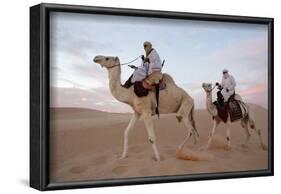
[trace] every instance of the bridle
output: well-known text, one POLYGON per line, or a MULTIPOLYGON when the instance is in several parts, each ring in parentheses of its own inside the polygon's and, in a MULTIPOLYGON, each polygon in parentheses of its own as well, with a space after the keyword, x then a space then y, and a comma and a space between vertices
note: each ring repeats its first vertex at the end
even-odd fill
POLYGON ((211 90, 205 90, 209 93, 210 93, 215 89, 216 85, 214 85, 211 90))

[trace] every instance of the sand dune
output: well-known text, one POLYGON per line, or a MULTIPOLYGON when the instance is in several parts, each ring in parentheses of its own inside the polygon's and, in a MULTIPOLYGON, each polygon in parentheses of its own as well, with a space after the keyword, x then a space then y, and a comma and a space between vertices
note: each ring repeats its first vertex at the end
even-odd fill
MULTIPOLYGON (((91 180, 102 179, 170 175, 199 173, 222 172, 251 170, 262 169, 266 169, 268 165, 268 152, 260 149, 258 143, 258 139, 253 130, 251 132, 252 136, 248 146, 242 146, 245 139, 244 131, 238 122, 232 124, 232 150, 227 150, 220 146, 225 140, 225 132, 223 124, 219 126, 213 146, 203 154, 208 158, 204 161, 179 160, 176 156, 177 147, 185 137, 186 131, 182 124, 178 123, 174 115, 161 115, 159 119, 155 119, 155 128, 159 151, 162 158, 160 162, 156 162, 153 158, 152 149, 148 140, 146 131, 142 120, 138 121, 134 130, 130 135, 129 142, 129 157, 123 160, 119 160, 122 151, 123 137, 123 132, 129 122, 130 114, 108 113, 89 109, 67 108, 51 108, 50 131, 50 179, 57 182, 66 181, 91 180)), ((193 154, 197 152, 205 145, 212 126, 212 121, 206 110, 197 110, 195 114, 196 123, 200 137, 198 143, 194 146, 192 139, 188 142, 183 150, 193 154)), ((255 114, 257 126, 261 129, 264 141, 267 145, 267 111, 263 108, 256 105, 250 105, 255 114)))

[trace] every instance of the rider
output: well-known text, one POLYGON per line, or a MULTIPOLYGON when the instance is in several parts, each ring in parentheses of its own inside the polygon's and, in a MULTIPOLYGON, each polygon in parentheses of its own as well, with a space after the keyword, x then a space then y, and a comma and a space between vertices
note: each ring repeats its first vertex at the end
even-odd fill
POLYGON ((130 88, 133 84, 133 83, 137 81, 141 81, 145 79, 147 83, 151 85, 154 84, 158 84, 161 79, 162 79, 162 75, 161 71, 162 67, 161 60, 156 50, 153 48, 151 43, 147 41, 145 41, 143 45, 144 47, 145 52, 145 56, 142 56, 142 65, 138 67, 132 66, 135 70, 134 72, 125 83, 124 85, 121 85, 126 88, 130 88))
POLYGON ((234 77, 231 75, 229 73, 227 69, 222 70, 223 74, 221 85, 221 90, 222 88, 221 93, 223 97, 225 103, 226 102, 227 102, 230 96, 231 96, 235 93, 235 89, 236 83, 234 77))

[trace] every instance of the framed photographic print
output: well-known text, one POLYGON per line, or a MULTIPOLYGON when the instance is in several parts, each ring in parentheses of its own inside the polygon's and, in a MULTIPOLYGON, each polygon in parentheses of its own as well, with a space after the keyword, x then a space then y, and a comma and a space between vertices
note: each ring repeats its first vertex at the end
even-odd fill
POLYGON ((40 190, 62 189, 184 181, 265 176, 273 175, 273 18, 202 14, 148 10, 49 4, 40 4, 30 8, 30 186, 40 190))

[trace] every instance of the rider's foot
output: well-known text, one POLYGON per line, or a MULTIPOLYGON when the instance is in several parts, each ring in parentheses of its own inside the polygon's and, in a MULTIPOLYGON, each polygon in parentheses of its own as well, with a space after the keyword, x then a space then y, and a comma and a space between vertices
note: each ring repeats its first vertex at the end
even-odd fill
POLYGON ((131 81, 133 75, 131 75, 127 81, 126 80, 125 84, 121 84, 122 87, 126 88, 130 88, 133 84, 131 81))
POLYGON ((121 84, 122 87, 127 88, 129 88, 134 84, 127 82, 125 84, 121 84))

